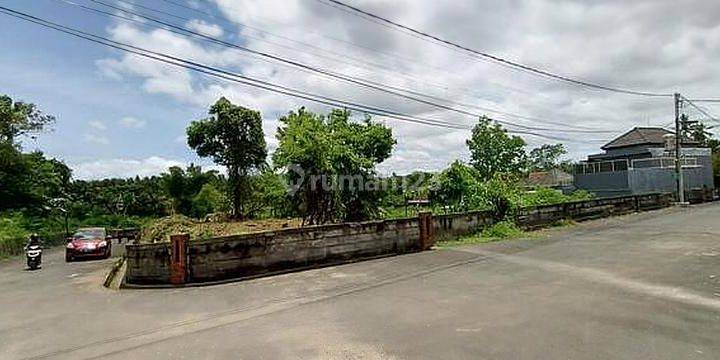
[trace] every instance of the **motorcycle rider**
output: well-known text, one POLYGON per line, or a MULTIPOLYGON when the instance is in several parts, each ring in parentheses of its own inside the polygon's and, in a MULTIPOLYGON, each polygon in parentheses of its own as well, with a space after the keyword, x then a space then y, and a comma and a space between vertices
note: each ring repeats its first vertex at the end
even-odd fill
POLYGON ((39 237, 38 234, 34 233, 32 234, 31 234, 25 247, 26 251, 30 246, 34 246, 36 245, 42 247, 42 242, 39 237))

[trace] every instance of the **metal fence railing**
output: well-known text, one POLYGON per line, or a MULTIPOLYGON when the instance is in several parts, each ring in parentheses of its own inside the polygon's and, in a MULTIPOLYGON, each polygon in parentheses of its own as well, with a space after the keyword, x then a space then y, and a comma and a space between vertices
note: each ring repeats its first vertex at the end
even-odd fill
MULTIPOLYGON (((670 157, 659 157, 653 158, 630 160, 622 160, 606 161, 575 164, 575 174, 584 174, 603 173, 621 171, 625 171, 630 169, 675 168, 675 159, 670 157)), ((696 167, 701 166, 696 158, 690 157, 680 159, 683 168, 696 167)))
POLYGON ((586 163, 577 164, 575 168, 575 174, 587 174, 608 172, 623 171, 628 170, 629 166, 629 160, 616 160, 614 161, 609 161, 586 163))
MULTIPOLYGON (((675 168, 675 159, 668 157, 663 157, 661 158, 638 159, 632 161, 632 168, 644 169, 645 168, 675 168)), ((681 158, 680 162, 683 167, 693 167, 698 166, 697 158, 681 158)))

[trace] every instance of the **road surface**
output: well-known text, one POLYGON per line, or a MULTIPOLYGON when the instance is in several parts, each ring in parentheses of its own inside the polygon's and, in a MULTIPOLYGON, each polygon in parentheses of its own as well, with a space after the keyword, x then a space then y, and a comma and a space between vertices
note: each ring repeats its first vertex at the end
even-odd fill
POLYGON ((720 358, 720 204, 708 204, 686 209, 675 208, 585 223, 569 228, 551 230, 536 238, 426 252, 211 287, 161 290, 108 290, 99 286, 109 261, 64 264, 60 253, 49 254, 41 271, 27 272, 18 261, 0 263, 0 359, 69 359, 100 358, 119 359, 241 359, 374 359, 716 359, 720 358))

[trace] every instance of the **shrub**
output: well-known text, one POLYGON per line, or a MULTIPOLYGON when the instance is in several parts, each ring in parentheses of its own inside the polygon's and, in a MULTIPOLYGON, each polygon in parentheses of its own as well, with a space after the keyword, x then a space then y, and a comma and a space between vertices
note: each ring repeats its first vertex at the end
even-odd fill
POLYGON ((21 253, 28 235, 28 233, 22 226, 22 216, 19 214, 13 214, 9 216, 0 218, 0 257, 18 254, 21 253))
POLYGON ((497 223, 490 227, 482 231, 481 235, 483 238, 502 239, 517 237, 521 236, 525 233, 512 221, 505 220, 497 223))

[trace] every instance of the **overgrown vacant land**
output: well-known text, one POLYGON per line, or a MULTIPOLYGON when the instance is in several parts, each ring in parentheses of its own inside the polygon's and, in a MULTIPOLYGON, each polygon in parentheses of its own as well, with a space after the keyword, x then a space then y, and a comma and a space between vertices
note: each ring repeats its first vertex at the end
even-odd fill
POLYGON ((436 214, 477 210, 492 210, 497 220, 511 222, 514 211, 521 207, 587 199, 593 196, 585 192, 565 194, 553 189, 531 185, 526 181, 530 172, 569 168, 571 164, 560 159, 566 151, 562 144, 546 144, 530 150, 521 137, 509 134, 501 125, 484 116, 479 119, 467 141, 471 157, 469 163, 455 161, 442 171, 380 176, 375 167, 391 157, 397 143, 390 126, 340 108, 321 115, 301 108, 280 117, 275 152, 268 152, 260 113, 221 98, 209 107, 208 118, 191 121, 186 130, 188 146, 199 155, 223 167, 226 171, 205 170, 199 166, 171 167, 158 176, 93 180, 75 180, 69 167, 60 160, 49 158, 40 152, 23 153, 20 138, 37 135, 51 127, 57 119, 43 113, 33 104, 17 102, 3 95, 0 102, 0 222, 0 256, 18 253, 29 233, 38 232, 48 245, 62 244, 67 232, 82 226, 102 226, 111 228, 142 227, 142 242, 166 241, 171 233, 188 232, 195 239, 300 226, 416 216, 419 211, 431 211, 436 214), (347 175, 358 181, 357 186, 324 186, 347 175), (211 213, 231 221, 204 221, 211 213), (420 201, 422 208, 406 207, 409 200, 420 201))
POLYGON ((272 155, 268 153, 259 112, 234 104, 223 97, 210 107, 208 118, 192 121, 186 130, 188 147, 226 169, 226 173, 197 166, 171 167, 161 175, 121 179, 75 180, 69 167, 60 160, 49 158, 41 152, 23 152, 20 138, 39 133, 53 124, 56 118, 44 114, 33 105, 14 101, 5 96, 0 99, 0 256, 19 254, 29 233, 39 233, 48 245, 62 245, 67 232, 82 226, 101 226, 113 228, 142 227, 144 242, 166 241, 171 233, 188 232, 195 239, 308 225, 398 218, 418 215, 418 211, 430 211, 436 214, 482 210, 492 211, 496 220, 512 229, 513 215, 519 208, 590 199, 593 195, 583 191, 569 193, 529 183, 529 173, 572 169, 571 162, 561 160, 566 151, 562 144, 545 144, 531 150, 520 136, 509 134, 501 125, 485 117, 479 119, 467 141, 470 159, 467 163, 457 160, 444 169, 434 172, 416 171, 408 174, 384 176, 377 173, 376 166, 391 156, 397 143, 390 127, 339 108, 322 115, 302 108, 280 117, 277 138, 278 146, 272 155), (344 176, 359 180, 356 186, 324 186, 344 176), (203 221, 211 213, 233 221, 203 221), (421 206, 407 206, 413 202, 421 206))
POLYGON ((209 238, 247 233, 296 227, 302 226, 302 220, 298 219, 271 219, 236 221, 203 221, 181 216, 173 216, 156 220, 152 222, 147 226, 143 228, 141 236, 141 243, 147 243, 168 242, 170 235, 185 233, 190 234, 192 240, 201 240, 209 238))

